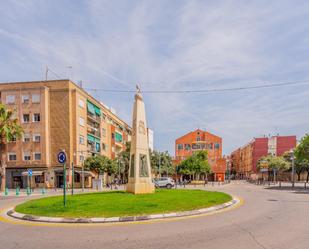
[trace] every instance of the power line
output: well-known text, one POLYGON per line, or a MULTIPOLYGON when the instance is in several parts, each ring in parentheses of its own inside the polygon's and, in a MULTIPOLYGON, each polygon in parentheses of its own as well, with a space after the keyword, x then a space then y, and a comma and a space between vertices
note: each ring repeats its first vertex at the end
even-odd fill
MULTIPOLYGON (((222 88, 205 89, 189 90, 144 90, 140 91, 143 93, 162 94, 170 94, 177 93, 175 94, 190 93, 207 93, 226 92, 237 91, 254 89, 269 88, 284 86, 290 86, 294 85, 301 84, 309 83, 309 80, 304 80, 300 81, 293 81, 287 82, 273 83, 258 85, 242 87, 222 88)), ((115 93, 133 93, 137 91, 135 90, 127 90, 109 89, 89 88, 85 88, 85 90, 92 91, 112 92, 115 93)))

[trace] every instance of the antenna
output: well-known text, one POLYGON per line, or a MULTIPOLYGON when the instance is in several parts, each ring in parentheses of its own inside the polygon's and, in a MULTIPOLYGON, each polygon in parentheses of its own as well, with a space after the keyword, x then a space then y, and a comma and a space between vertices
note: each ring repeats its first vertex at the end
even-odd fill
POLYGON ((45 77, 45 81, 47 81, 48 77, 48 73, 49 69, 47 65, 46 64, 45 77))

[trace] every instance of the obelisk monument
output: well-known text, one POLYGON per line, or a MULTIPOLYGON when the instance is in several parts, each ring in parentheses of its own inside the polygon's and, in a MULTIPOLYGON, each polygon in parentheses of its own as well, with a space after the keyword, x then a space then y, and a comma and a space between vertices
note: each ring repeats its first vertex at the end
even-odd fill
POLYGON ((151 179, 151 172, 149 150, 147 131, 147 127, 145 111, 145 105, 139 88, 137 85, 137 91, 135 95, 134 108, 133 106, 132 129, 132 133, 130 155, 129 176, 129 180, 126 186, 126 191, 132 193, 137 194, 154 193, 154 185, 151 179))

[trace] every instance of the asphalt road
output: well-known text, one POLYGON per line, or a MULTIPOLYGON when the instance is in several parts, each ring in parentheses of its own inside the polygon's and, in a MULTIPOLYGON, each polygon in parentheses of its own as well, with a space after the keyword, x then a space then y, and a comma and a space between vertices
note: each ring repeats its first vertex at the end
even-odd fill
MULTIPOLYGON (((0 248, 7 249, 16 248, 31 249, 42 248, 47 249, 51 248, 55 249, 68 248, 66 249, 104 248, 108 249, 119 248, 123 249, 130 248, 140 249, 145 248, 169 248, 178 249, 183 248, 187 249, 194 248, 216 248, 221 249, 225 248, 246 249, 265 248, 288 249, 309 249, 309 191, 297 190, 285 190, 270 189, 241 182, 236 182, 231 184, 218 187, 209 187, 209 189, 217 189, 243 198, 244 202, 242 206, 232 210, 208 216, 189 218, 182 220, 164 221, 142 224, 102 225, 60 226, 36 226, 0 222, 0 248)), ((5 208, 21 202, 26 198, 12 198, 0 199, 0 208, 5 208)))

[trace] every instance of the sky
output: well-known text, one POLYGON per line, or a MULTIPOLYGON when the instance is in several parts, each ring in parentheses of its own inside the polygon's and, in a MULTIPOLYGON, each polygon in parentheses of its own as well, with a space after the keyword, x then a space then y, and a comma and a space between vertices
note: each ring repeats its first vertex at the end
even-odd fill
MULTIPOLYGON (((119 116, 130 124, 134 97, 134 93, 110 93, 101 90, 134 90, 136 84, 140 84, 142 90, 199 90, 254 86, 262 84, 309 80, 309 1, 262 1, 212 1, 150 0, 146 1, 122 0, 108 1, 100 0, 7 0, 0 3, 0 82, 44 80, 46 65, 58 75, 49 73, 48 79, 69 78, 76 83, 82 81, 83 86, 92 95, 107 105, 114 108, 119 116)), ((290 86, 217 93, 184 93, 164 94, 144 93, 148 126, 154 131, 154 148, 163 151, 168 150, 173 156, 175 139, 198 128, 206 130, 223 138, 223 153, 227 154, 250 141, 254 137, 266 135, 297 135, 298 140, 309 131, 309 83, 290 86)))

